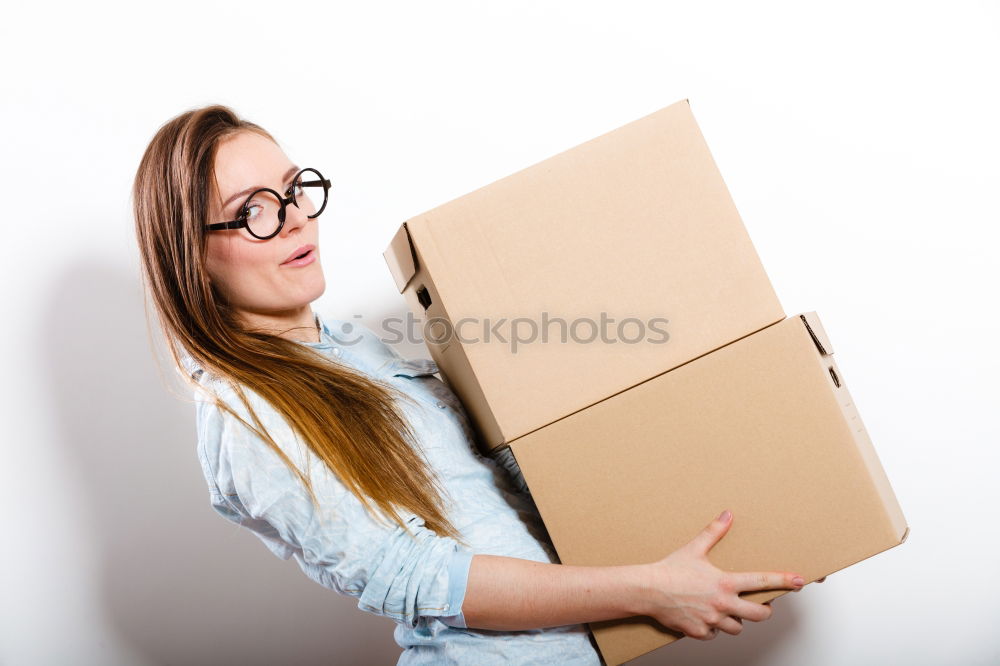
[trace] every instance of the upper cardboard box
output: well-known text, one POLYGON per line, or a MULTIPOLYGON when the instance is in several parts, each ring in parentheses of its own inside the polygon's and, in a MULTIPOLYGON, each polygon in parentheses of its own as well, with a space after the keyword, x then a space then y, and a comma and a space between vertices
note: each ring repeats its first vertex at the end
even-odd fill
POLYGON ((781 306, 685 99, 405 221, 383 255, 399 289, 422 322, 437 321, 424 335, 429 351, 474 421, 484 449, 497 447, 784 318, 781 306))

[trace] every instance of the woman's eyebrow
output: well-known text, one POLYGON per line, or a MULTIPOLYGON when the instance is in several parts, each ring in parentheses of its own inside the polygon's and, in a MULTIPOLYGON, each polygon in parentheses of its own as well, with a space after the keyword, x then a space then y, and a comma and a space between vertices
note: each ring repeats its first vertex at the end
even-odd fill
MULTIPOLYGON (((227 208, 232 202, 242 196, 248 195, 256 190, 260 189, 264 186, 255 185, 234 194, 228 198, 222 206, 223 210, 227 208)), ((285 182, 299 171, 299 167, 292 165, 285 173, 281 182, 285 182)))

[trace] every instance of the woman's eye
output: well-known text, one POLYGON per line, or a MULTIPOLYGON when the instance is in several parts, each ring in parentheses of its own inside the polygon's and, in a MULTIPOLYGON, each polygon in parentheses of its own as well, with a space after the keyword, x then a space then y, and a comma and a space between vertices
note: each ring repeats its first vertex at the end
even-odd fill
POLYGON ((246 209, 246 219, 249 220, 255 219, 260 213, 262 208, 259 204, 250 204, 246 209))

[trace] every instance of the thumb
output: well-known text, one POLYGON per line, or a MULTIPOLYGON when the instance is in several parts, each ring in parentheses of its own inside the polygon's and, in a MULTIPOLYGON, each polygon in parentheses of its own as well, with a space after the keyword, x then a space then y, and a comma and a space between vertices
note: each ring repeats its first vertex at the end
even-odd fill
POLYGON ((729 510, 725 510, 700 533, 690 542, 691 546, 701 554, 707 554, 721 539, 728 531, 732 523, 732 515, 729 510))

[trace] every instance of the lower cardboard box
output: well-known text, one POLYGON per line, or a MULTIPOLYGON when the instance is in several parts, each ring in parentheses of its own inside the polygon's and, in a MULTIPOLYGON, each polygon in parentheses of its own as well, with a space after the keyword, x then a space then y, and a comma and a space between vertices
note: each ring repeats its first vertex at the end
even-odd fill
MULTIPOLYGON (((708 556, 717 567, 729 571, 796 570, 810 582, 903 543, 908 533, 907 523, 835 361, 828 339, 815 311, 790 317, 510 442, 510 449, 534 499, 562 563, 574 565, 622 565, 657 561, 689 541, 725 508, 734 512, 734 525, 708 556)), ((683 637, 645 616, 589 624, 603 657, 609 665, 622 663, 683 637)), ((763 591, 744 594, 744 598, 763 603, 787 591, 763 591)))

